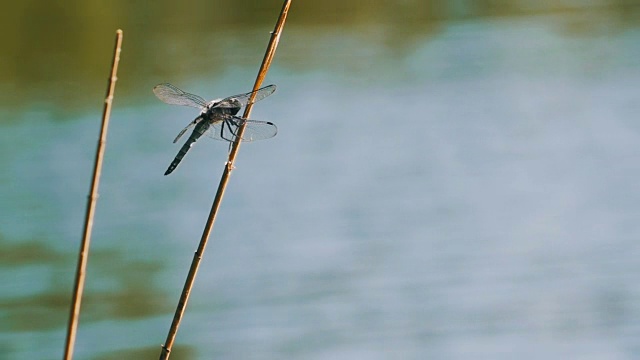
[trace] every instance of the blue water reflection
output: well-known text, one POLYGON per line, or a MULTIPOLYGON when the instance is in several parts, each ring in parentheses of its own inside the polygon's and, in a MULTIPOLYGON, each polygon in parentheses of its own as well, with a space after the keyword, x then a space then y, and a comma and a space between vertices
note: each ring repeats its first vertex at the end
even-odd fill
MULTIPOLYGON (((255 107, 253 118, 277 123, 280 132, 273 140, 243 145, 177 341, 176 358, 324 359, 525 358, 633 358, 639 355, 638 222, 637 159, 640 154, 639 32, 636 28, 600 36, 571 36, 560 30, 557 17, 537 17, 506 20, 455 22, 419 41, 403 54, 393 55, 378 44, 362 42, 349 35, 322 43, 334 53, 318 53, 317 63, 290 66, 298 55, 284 46, 268 79, 279 91, 255 107)), ((178 148, 170 140, 194 115, 189 109, 168 108, 153 97, 150 84, 137 105, 115 107, 112 117, 95 228, 86 297, 78 335, 77 358, 157 357, 211 203, 226 156, 226 143, 203 140, 197 143, 174 174, 162 176, 178 148)), ((66 122, 56 122, 45 113, 23 113, 20 121, 2 125, 0 195, 2 200, 1 247, 6 254, 1 275, 4 284, 0 351, 13 359, 56 358, 61 354, 66 314, 95 144, 99 115, 98 111, 66 122)), ((184 84, 167 77, 182 88, 211 98, 249 90, 256 68, 242 65, 204 79, 194 76, 184 84)), ((310 34, 292 33, 292 38, 314 41, 310 34)))

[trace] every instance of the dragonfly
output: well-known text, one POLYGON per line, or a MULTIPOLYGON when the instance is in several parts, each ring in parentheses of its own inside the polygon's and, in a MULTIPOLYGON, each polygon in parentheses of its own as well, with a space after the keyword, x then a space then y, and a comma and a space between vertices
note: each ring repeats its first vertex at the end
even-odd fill
POLYGON ((276 89, 276 85, 269 85, 251 92, 231 96, 221 99, 215 99, 207 102, 200 96, 186 92, 169 83, 164 83, 155 86, 152 91, 160 100, 168 104, 192 107, 200 110, 200 114, 183 129, 179 133, 172 143, 176 143, 188 129, 193 128, 193 131, 172 162, 169 166, 164 175, 169 175, 175 170, 191 147, 203 134, 217 140, 233 143, 237 137, 239 128, 244 124, 245 128, 241 138, 244 141, 253 141, 271 138, 277 134, 277 126, 270 122, 245 119, 236 115, 242 107, 247 106, 250 100, 254 103, 263 99, 272 94, 276 89))

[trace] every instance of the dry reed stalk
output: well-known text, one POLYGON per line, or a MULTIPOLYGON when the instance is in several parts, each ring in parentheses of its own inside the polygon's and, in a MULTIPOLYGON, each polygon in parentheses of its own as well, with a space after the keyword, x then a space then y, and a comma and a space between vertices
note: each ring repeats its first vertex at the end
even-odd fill
MULTIPOLYGON (((238 132, 229 154, 228 160, 225 165, 205 228, 204 228, 200 243, 194 255, 184 287, 166 340, 160 355, 160 360, 164 360, 168 359, 182 318, 184 314, 189 297, 202 257, 213 227, 231 172, 234 168, 233 164, 240 146, 245 124, 243 124, 239 127, 238 132)), ((273 32, 272 32, 268 46, 253 87, 253 91, 259 89, 267 73, 273 59, 288 12, 292 0, 285 0, 273 32)), ((243 118, 248 118, 251 112, 255 93, 251 96, 243 114, 243 118)))
POLYGON ((71 309, 68 324, 64 358, 66 360, 72 360, 83 291, 86 274, 86 269, 96 203, 98 196, 98 189, 102 166, 104 152, 111 109, 117 78, 117 71, 120 58, 121 48, 123 33, 119 28, 116 32, 116 38, 110 78, 109 77, 107 92, 102 117, 102 123, 100 135, 98 142, 95 160, 93 177, 86 212, 84 231, 79 253, 71 309))

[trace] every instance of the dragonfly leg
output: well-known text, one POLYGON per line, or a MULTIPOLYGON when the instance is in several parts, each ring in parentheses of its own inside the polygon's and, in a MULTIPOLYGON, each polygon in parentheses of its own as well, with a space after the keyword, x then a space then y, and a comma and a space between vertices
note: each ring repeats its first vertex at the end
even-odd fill
POLYGON ((224 130, 226 125, 227 125, 227 120, 223 120, 223 122, 220 128, 220 137, 223 139, 227 141, 232 142, 232 140, 226 138, 224 134, 224 130))
POLYGON ((232 142, 235 140, 234 138, 230 139, 226 138, 224 135, 224 131, 225 125, 227 128, 229 133, 230 132, 235 138, 236 135, 236 134, 230 124, 229 121, 232 121, 229 119, 225 119, 221 127, 221 137, 226 140, 230 142, 232 142))
POLYGON ((239 122, 234 118, 229 119, 230 124, 231 123, 235 126, 235 130, 230 126, 232 125, 228 125, 229 127, 230 132, 235 136, 233 137, 237 137, 237 132, 240 126, 241 125, 237 123, 239 122))

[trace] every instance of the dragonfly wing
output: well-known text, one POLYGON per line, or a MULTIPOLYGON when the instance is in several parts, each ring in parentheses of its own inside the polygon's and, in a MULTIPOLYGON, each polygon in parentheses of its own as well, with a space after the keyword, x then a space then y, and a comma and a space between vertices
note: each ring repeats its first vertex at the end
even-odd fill
POLYGON ((217 120, 211 124, 208 130, 203 134, 216 140, 232 142, 234 141, 236 130, 237 132, 237 126, 231 123, 229 123, 223 120, 217 120))
POLYGON ((243 141, 254 141, 272 138, 277 134, 277 129, 276 125, 270 122, 253 120, 246 120, 238 117, 239 120, 246 122, 245 129, 242 137, 243 141))
POLYGON ((164 83, 155 86, 153 89, 154 94, 162 101, 168 104, 195 107, 193 108, 202 109, 206 106, 206 101, 198 95, 188 93, 168 83, 164 83))
POLYGON ((203 119, 201 116, 199 116, 190 123, 183 129, 182 129, 173 141, 173 143, 176 143, 182 136, 188 130, 194 126, 198 123, 203 119))
POLYGON ((243 141, 254 141, 266 139, 274 137, 277 133, 277 129, 276 125, 270 122, 251 120, 246 120, 240 117, 234 116, 227 116, 222 120, 215 122, 205 134, 206 135, 217 140, 234 141, 236 135, 239 127, 241 124, 246 123, 244 132, 242 137, 243 141))
POLYGON ((275 124, 267 121, 246 120, 238 116, 229 116, 224 119, 217 121, 211 125, 205 134, 209 137, 218 140, 233 142, 242 123, 246 123, 242 137, 242 141, 254 141, 268 139, 274 137, 278 133, 278 129, 275 124))
POLYGON ((245 106, 248 104, 252 94, 255 93, 255 96, 253 100, 253 103, 257 102, 265 98, 274 93, 276 89, 276 85, 272 84, 259 89, 255 91, 249 92, 244 94, 240 94, 228 97, 220 101, 215 107, 223 108, 232 107, 237 107, 237 103, 230 100, 237 100, 240 104, 241 107, 245 106))

